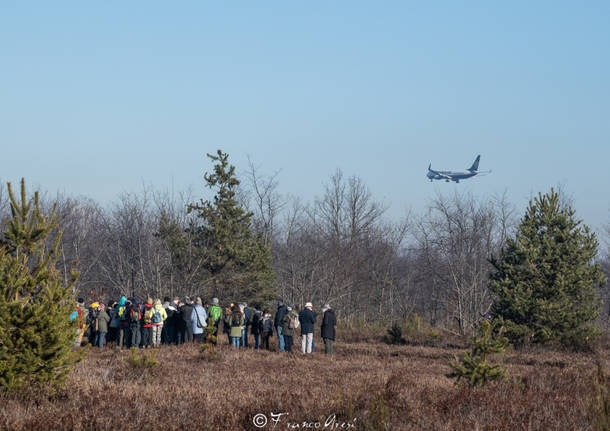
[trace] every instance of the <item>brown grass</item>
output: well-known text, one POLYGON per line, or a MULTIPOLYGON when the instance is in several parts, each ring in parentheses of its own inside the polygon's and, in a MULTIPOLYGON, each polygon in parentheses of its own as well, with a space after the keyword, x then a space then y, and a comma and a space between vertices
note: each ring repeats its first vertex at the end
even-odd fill
MULTIPOLYGON (((68 379, 68 387, 50 399, 28 392, 15 396, 0 397, 0 428, 13 430, 28 429, 54 430, 59 429, 252 430, 254 414, 287 413, 274 429, 303 429, 302 423, 321 421, 320 429, 341 429, 323 426, 328 416, 336 414, 338 423, 346 422, 358 430, 522 430, 572 430, 593 429, 596 420, 595 399, 599 392, 599 371, 595 363, 600 363, 602 372, 609 376, 609 351, 604 349, 585 354, 540 349, 506 353, 505 362, 512 377, 509 381, 476 389, 458 388, 444 375, 449 372, 448 362, 462 351, 456 348, 421 345, 389 346, 369 339, 369 342, 337 343, 335 355, 330 359, 318 350, 324 345, 317 339, 318 351, 308 358, 298 354, 281 354, 276 352, 233 350, 222 338, 217 361, 204 360, 199 345, 161 347, 155 356, 160 365, 151 369, 134 367, 124 360, 131 352, 109 348, 101 352, 91 348, 88 358, 77 366, 68 379), (288 422, 301 424, 301 428, 288 428, 288 422)), ((271 422, 263 429, 272 430, 271 422)))

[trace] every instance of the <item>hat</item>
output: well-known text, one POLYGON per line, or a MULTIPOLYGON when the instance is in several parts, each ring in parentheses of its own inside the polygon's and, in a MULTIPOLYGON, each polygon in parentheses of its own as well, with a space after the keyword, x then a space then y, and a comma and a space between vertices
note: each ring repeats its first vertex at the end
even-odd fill
POLYGON ((213 304, 218 305, 219 301, 218 298, 213 298, 212 301, 213 304))
POLYGON ((291 311, 293 309, 292 306, 288 305, 287 308, 288 311, 291 311))
POLYGON ((246 305, 247 307, 247 303, 248 302, 244 301, 240 304, 245 307, 246 305))
POLYGON ((80 305, 84 305, 84 299, 82 298, 78 298, 77 303, 80 305))
POLYGON ((91 308, 94 309, 98 308, 99 307, 99 303, 97 302, 95 302, 91 304, 91 308))
POLYGON ((185 304, 189 304, 191 301, 189 297, 187 296, 186 295, 183 299, 183 301, 185 304))
POLYGON ((313 306, 311 302, 307 302, 305 305, 306 309, 308 307, 313 307, 313 306))

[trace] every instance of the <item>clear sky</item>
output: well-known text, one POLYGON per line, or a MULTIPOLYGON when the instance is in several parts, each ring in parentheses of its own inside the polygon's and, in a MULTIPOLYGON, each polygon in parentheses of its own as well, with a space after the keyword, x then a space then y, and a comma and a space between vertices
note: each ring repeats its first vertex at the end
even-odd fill
POLYGON ((336 169, 362 177, 378 198, 391 205, 390 214, 398 217, 407 207, 419 213, 436 192, 460 189, 487 196, 505 191, 521 211, 531 195, 559 184, 572 196, 579 216, 596 229, 610 219, 610 1, 427 2, 423 1, 257 1, 109 1, 83 2, 2 0, 0 4, 0 179, 16 181, 22 177, 46 190, 85 195, 107 203, 124 191, 139 191, 143 182, 166 188, 202 190, 201 174, 210 167, 204 153, 223 148, 239 168, 245 167, 248 154, 265 173, 280 169, 280 189, 308 200, 322 193, 323 184, 336 169), (480 169, 493 169, 493 174, 456 184, 429 183, 425 177, 428 164, 440 169, 466 169, 478 153, 482 155, 480 169))

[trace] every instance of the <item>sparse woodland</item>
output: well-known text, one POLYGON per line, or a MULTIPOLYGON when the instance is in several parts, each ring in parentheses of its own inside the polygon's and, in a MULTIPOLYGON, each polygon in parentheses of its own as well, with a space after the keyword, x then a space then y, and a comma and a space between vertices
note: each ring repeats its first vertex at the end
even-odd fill
MULTIPOLYGON (((252 164, 235 172, 241 183, 235 187, 235 199, 239 206, 251 212, 251 228, 270 249, 273 274, 272 291, 265 299, 280 296, 295 304, 311 301, 318 306, 330 301, 342 321, 357 324, 380 322, 389 326, 395 321, 402 322, 415 314, 429 326, 460 335, 472 335, 481 316, 491 311, 492 299, 488 286, 492 257, 497 256, 509 237, 514 234, 524 210, 509 203, 504 196, 480 197, 468 194, 442 195, 434 197, 420 213, 409 213, 399 220, 392 220, 386 215, 387 205, 376 199, 358 176, 347 177, 339 170, 325 181, 324 193, 312 202, 279 194, 279 175, 264 175, 252 164)), ((110 301, 124 295, 129 297, 200 296, 206 300, 217 295, 222 301, 253 300, 255 296, 235 299, 236 291, 231 291, 197 251, 199 238, 194 233, 204 225, 195 212, 188 212, 189 206, 212 198, 214 192, 202 184, 200 190, 170 194, 145 187, 140 191, 120 196, 105 207, 87 197, 61 196, 41 193, 41 205, 49 209, 57 201, 60 227, 63 233, 60 246, 62 254, 58 267, 68 281, 71 267, 79 269, 78 294, 88 300, 110 301)), ((610 267, 609 225, 595 258, 608 275, 610 267)), ((0 212, 4 221, 9 211, 6 187, 0 189, 0 212)), ((605 325, 610 311, 606 300, 600 319, 605 325)), ((609 290, 605 288, 598 292, 607 299, 609 290)), ((212 171, 209 162, 201 171, 212 171)))
MULTIPOLYGON (((264 175, 252 164, 237 171, 221 151, 210 157, 215 170, 205 167, 204 190, 168 194, 144 187, 139 193, 122 195, 106 207, 86 197, 40 195, 41 214, 55 207, 60 234, 54 270, 56 283, 75 287, 75 296, 106 302, 125 297, 199 296, 207 300, 216 295, 223 304, 239 300, 274 307, 277 295, 294 304, 331 302, 339 317, 337 353, 328 358, 319 350, 310 356, 232 349, 223 336, 212 357, 193 345, 162 346, 151 356, 129 361, 129 353, 112 347, 105 350, 90 349, 88 357, 60 376, 67 383, 52 395, 35 390, 0 395, 0 429, 140 429, 150 423, 163 423, 163 429, 255 429, 251 418, 258 413, 290 412, 281 425, 324 421, 333 414, 356 429, 384 430, 417 429, 608 429, 610 425, 610 359, 608 291, 610 223, 598 238, 581 221, 561 193, 540 194, 527 209, 514 208, 504 196, 488 197, 460 194, 435 196, 420 213, 411 213, 399 220, 389 219, 385 203, 376 199, 360 178, 337 171, 325 183, 324 194, 311 202, 279 194, 279 174, 264 175), (457 384, 447 374, 453 371, 477 384, 457 384), (495 318, 492 326, 481 319, 490 312, 495 318)), ((6 188, 0 188, 1 232, 6 231, 11 214, 6 188)))

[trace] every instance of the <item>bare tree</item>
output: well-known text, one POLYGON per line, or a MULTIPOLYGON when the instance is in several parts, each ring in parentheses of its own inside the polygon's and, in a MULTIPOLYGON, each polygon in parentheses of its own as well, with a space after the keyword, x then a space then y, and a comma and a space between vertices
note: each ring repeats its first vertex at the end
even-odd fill
POLYGON ((456 193, 451 199, 440 195, 429 205, 426 215, 419 221, 417 237, 419 252, 425 266, 423 272, 424 288, 431 289, 432 297, 427 298, 428 302, 437 303, 434 308, 437 312, 440 306, 445 314, 446 324, 451 328, 451 322, 455 323, 456 329, 459 334, 471 333, 481 316, 490 309, 492 301, 487 286, 488 275, 490 270, 489 258, 502 247, 511 223, 510 219, 511 211, 510 207, 497 208, 497 202, 493 200, 480 202, 470 195, 456 193))
POLYGON ((285 207, 287 203, 285 198, 277 191, 279 183, 278 181, 279 171, 267 176, 259 174, 259 170, 255 165, 248 156, 247 188, 250 198, 254 201, 253 208, 255 216, 253 220, 255 231, 261 234, 265 245, 270 245, 276 229, 276 220, 278 216, 285 207))

